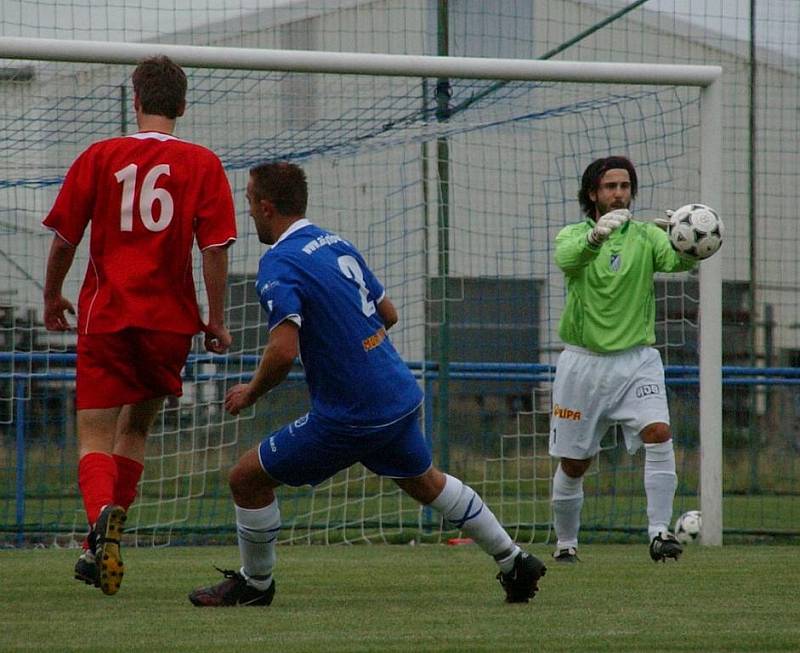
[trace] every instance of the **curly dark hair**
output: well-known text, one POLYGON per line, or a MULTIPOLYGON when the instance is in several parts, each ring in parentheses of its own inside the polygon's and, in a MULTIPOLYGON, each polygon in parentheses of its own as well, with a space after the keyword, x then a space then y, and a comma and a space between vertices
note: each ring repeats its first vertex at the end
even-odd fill
POLYGON ((595 218, 595 202, 590 198, 590 194, 598 189, 601 177, 610 169, 623 169, 628 171, 631 184, 631 199, 635 199, 638 189, 638 179, 634 166, 628 158, 621 156, 610 156, 595 160, 584 171, 578 197, 580 205, 585 215, 590 218, 595 218))
POLYGON ((280 214, 286 216, 304 216, 307 207, 308 195, 307 181, 304 171, 298 165, 284 161, 262 163, 250 169, 250 174, 253 180, 253 188, 256 199, 268 199, 280 214))
POLYGON ((174 120, 184 112, 187 87, 187 79, 183 69, 166 56, 156 56, 141 61, 132 74, 132 80, 134 91, 139 99, 142 111, 150 115, 160 115, 174 120))

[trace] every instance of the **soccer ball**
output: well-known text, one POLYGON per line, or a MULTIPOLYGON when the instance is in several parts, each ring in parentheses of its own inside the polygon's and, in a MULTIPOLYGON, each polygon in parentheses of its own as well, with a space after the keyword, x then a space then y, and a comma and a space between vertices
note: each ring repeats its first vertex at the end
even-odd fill
POLYGON ((691 510, 683 514, 676 520, 674 528, 674 533, 679 542, 686 544, 696 541, 699 537, 701 529, 701 512, 698 510, 691 510))
POLYGON ((724 228, 721 218, 715 210, 705 205, 696 203, 683 206, 674 211, 670 219, 668 234, 673 248, 682 255, 699 260, 706 259, 718 251, 723 241, 724 228))

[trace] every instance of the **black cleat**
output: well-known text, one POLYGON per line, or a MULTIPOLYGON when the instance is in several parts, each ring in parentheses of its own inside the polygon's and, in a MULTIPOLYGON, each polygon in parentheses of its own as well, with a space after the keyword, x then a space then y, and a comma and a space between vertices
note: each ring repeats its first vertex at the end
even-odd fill
POLYGON ((117 505, 110 504, 104 507, 100 514, 95 525, 94 530, 96 537, 96 563, 98 567, 98 579, 99 585, 104 594, 113 595, 119 590, 124 572, 124 567, 120 550, 121 538, 127 516, 125 510, 117 505))
POLYGON ((683 551, 682 547, 673 534, 666 532, 655 536, 651 542, 649 548, 650 557, 656 562, 661 561, 666 562, 667 557, 678 560, 683 551))
POLYGON ((96 563, 95 552, 96 554, 96 535, 93 530, 90 530, 84 543, 87 548, 84 549, 76 562, 74 569, 74 579, 99 588, 99 570, 96 563))
POLYGON ((74 579, 96 587, 100 587, 99 570, 96 562, 93 557, 90 559, 88 551, 84 551, 76 562, 74 569, 74 579))
POLYGON ((217 568, 225 577, 226 579, 215 585, 194 590, 187 596, 193 605, 200 607, 256 606, 267 606, 271 604, 275 593, 275 583, 274 579, 266 590, 260 590, 250 585, 241 573, 231 570, 224 570, 217 568))
POLYGON ((533 598, 538 590, 538 581, 546 572, 546 567, 538 558, 522 550, 514 559, 514 563, 512 571, 508 573, 499 572, 496 576, 506 593, 506 603, 526 603, 533 598))
POLYGON ((580 560, 577 555, 577 551, 575 547, 568 547, 555 551, 553 554, 554 561, 558 563, 574 564, 580 560))

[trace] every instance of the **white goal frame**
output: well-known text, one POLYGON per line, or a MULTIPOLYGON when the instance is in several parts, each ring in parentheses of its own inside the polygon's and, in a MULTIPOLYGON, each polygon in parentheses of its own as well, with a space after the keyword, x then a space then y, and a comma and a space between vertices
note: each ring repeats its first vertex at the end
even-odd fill
MULTIPOLYGON (((691 86, 700 88, 701 177, 700 196, 703 202, 713 206, 722 206, 722 68, 718 66, 583 62, 485 58, 447 57, 261 49, 5 37, 0 37, 0 58, 95 63, 135 64, 145 57, 164 54, 186 67, 317 73, 357 74, 443 78, 496 79, 529 81, 599 82, 650 85, 691 86)), ((722 292, 722 262, 719 254, 702 263, 700 271, 700 435, 701 449, 700 480, 701 508, 703 516, 702 544, 722 545, 722 350, 721 346, 722 292)))

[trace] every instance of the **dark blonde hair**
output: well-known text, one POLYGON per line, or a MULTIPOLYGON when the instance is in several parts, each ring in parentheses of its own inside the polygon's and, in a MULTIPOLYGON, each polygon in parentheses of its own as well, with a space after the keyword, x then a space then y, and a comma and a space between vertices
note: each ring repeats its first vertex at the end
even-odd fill
POLYGON ((142 60, 132 74, 133 89, 139 99, 142 111, 147 114, 164 116, 173 120, 182 114, 184 108, 187 88, 187 79, 183 69, 166 56, 158 56, 142 60))

